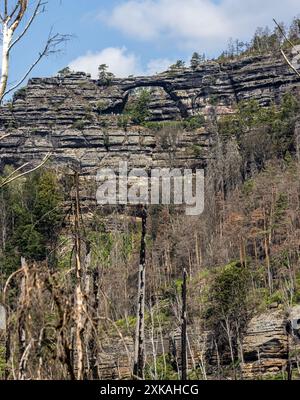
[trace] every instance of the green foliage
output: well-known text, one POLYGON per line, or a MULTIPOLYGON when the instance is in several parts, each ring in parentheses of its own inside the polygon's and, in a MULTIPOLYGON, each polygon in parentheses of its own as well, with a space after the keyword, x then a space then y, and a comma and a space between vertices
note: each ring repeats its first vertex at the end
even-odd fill
POLYGON ((93 254, 94 260, 100 261, 102 265, 108 267, 111 263, 111 253, 112 251, 114 238, 112 233, 100 232, 90 232, 88 236, 89 242, 91 243, 93 250, 93 254))
POLYGON ((211 95, 210 99, 209 100, 209 104, 213 106, 217 106, 219 102, 219 96, 217 95, 211 95))
POLYGON ((194 156, 197 157, 197 158, 202 156, 203 154, 203 149, 201 145, 200 145, 195 144, 191 146, 191 150, 192 150, 194 156))
POLYGON ((177 70, 181 70, 185 68, 185 62, 182 60, 177 60, 177 62, 176 63, 171 65, 169 68, 171 71, 177 70))
POLYGON ((107 109, 109 105, 109 102, 104 100, 101 100, 96 103, 96 109, 98 113, 101 113, 107 109))
POLYGON ((91 245, 92 249, 93 262, 99 262, 103 265, 107 267, 111 266, 112 260, 112 254, 114 246, 118 242, 118 249, 119 253, 122 257, 125 263, 129 261, 135 249, 136 240, 138 235, 134 232, 120 233, 116 234, 109 232, 105 232, 101 227, 101 230, 97 232, 96 231, 92 231, 88 233, 88 239, 91 245))
POLYGON ((216 274, 211 290, 211 295, 212 309, 215 311, 211 314, 218 315, 222 318, 226 316, 234 317, 238 315, 242 315, 246 310, 247 293, 249 285, 249 273, 245 267, 241 266, 241 264, 237 262, 233 262, 220 269, 216 274))
POLYGON ((190 64, 192 69, 195 70, 206 60, 205 54, 200 55, 199 53, 195 52, 194 52, 192 56, 190 64))
POLYGON ((58 244, 58 247, 63 249, 64 250, 60 251, 59 256, 57 260, 57 268, 61 270, 66 270, 70 268, 71 268, 72 259, 73 251, 73 246, 71 240, 71 238, 68 238, 62 235, 60 235, 57 240, 58 244))
POLYGON ((86 125, 86 121, 84 120, 79 120, 75 121, 72 125, 72 128, 77 130, 81 130, 80 131, 84 130, 84 129, 86 125))
POLYGON ((226 137, 230 137, 235 136, 241 144, 245 134, 250 131, 254 131, 259 129, 263 129, 265 135, 269 136, 269 142, 273 147, 273 151, 282 155, 286 154, 291 148, 293 140, 293 135, 295 123, 295 119, 300 108, 299 100, 290 93, 284 95, 280 107, 273 106, 265 107, 261 107, 257 101, 253 100, 239 103, 236 113, 232 115, 228 115, 220 119, 218 123, 219 133, 226 137))
POLYGON ((270 295, 269 293, 266 300, 266 303, 268 306, 274 303, 283 304, 284 302, 284 300, 282 292, 279 290, 276 291, 270 295))
POLYGON ((284 215, 288 207, 289 203, 288 199, 288 195, 285 193, 280 193, 276 201, 274 212, 274 227, 276 227, 281 221, 281 219, 284 215))
POLYGON ((183 120, 171 121, 152 121, 146 122, 143 124, 145 127, 154 131, 160 131, 166 128, 169 129, 176 129, 195 130, 201 128, 206 125, 205 124, 205 117, 202 115, 198 115, 196 116, 188 117, 183 120))
POLYGON ((4 346, 0 346, 0 380, 4 379, 4 377, 6 366, 6 359, 5 355, 6 351, 4 346))
POLYGON ((210 287, 208 302, 205 314, 207 325, 212 331, 219 346, 224 348, 229 346, 229 341, 228 332, 230 331, 231 341, 233 348, 235 348, 237 354, 237 338, 241 336, 245 328, 250 312, 250 306, 248 298, 248 293, 250 285, 250 274, 247 268, 238 262, 234 262, 218 269, 215 273, 213 281, 210 287))
POLYGON ((132 121, 137 124, 141 124, 145 123, 145 122, 150 115, 149 107, 151 99, 151 94, 148 90, 144 89, 139 92, 137 96, 132 102, 128 103, 127 104, 125 110, 125 115, 129 116, 132 121))
POLYGON ((296 275, 295 290, 294 296, 293 300, 294 304, 300 304, 300 273, 299 271, 296 275))
POLYGON ((116 322, 117 327, 122 331, 127 331, 125 330, 134 331, 135 327, 136 327, 137 319, 135 316, 128 316, 127 318, 121 319, 117 321, 116 322))
POLYGON ((253 179, 248 179, 250 180, 245 181, 242 188, 242 192, 244 195, 248 195, 251 194, 255 186, 255 183, 253 179))
POLYGON ((71 73, 71 69, 68 67, 66 67, 64 68, 59 71, 58 70, 58 75, 65 76, 65 75, 69 75, 71 73))
POLYGON ((25 87, 18 89, 13 95, 13 102, 17 100, 25 100, 26 98, 27 93, 27 89, 25 87))
POLYGON ((101 64, 98 68, 98 76, 100 81, 102 85, 107 86, 109 86, 114 78, 115 78, 114 74, 108 71, 108 66, 105 64, 101 64))
POLYGON ((118 122, 117 120, 118 127, 122 128, 126 133, 128 126, 130 122, 130 116, 126 114, 125 114, 118 116, 118 122))
POLYGON ((2 206, 5 210, 6 219, 1 223, 6 226, 7 238, 3 246, 2 262, 7 273, 12 272, 19 264, 21 255, 28 260, 42 261, 48 258, 49 263, 54 259, 50 254, 54 255, 52 250, 55 246, 63 219, 63 213, 62 204, 63 198, 61 189, 56 176, 51 170, 40 170, 27 177, 26 180, 15 182, 2 190, 2 206))
POLYGON ((200 114, 200 115, 189 117, 185 119, 184 118, 183 124, 184 128, 188 130, 195 130, 200 128, 204 126, 205 124, 205 119, 204 115, 200 114))
POLYGON ((261 380, 266 381, 281 381, 288 380, 288 375, 286 371, 282 371, 281 373, 271 374, 266 374, 262 376, 261 380))
POLYGON ((107 130, 104 130, 103 133, 103 141, 104 147, 105 147, 107 151, 109 151, 110 143, 110 139, 109 134, 107 130))
POLYGON ((174 368, 170 355, 166 354, 168 355, 162 355, 156 358, 156 360, 151 363, 146 365, 145 372, 145 379, 147 380, 151 380, 155 379, 160 380, 178 380, 178 374, 174 368))

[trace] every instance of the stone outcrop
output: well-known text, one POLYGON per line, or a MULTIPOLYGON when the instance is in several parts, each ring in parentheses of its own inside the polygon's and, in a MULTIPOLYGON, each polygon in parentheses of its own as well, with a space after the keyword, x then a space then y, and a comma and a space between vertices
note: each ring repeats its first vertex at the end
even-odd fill
MULTIPOLYGON (((300 314, 300 308, 296 306, 290 309, 288 315, 282 310, 274 309, 252 318, 243 339, 242 345, 244 361, 241 365, 241 378, 245 380, 264 379, 276 376, 286 380, 289 361, 291 366, 298 367, 300 362, 294 356, 300 353, 300 338, 288 333, 286 329, 287 323, 296 316, 299 320, 300 314)), ((103 354, 99 363, 102 379, 129 379, 131 374, 134 348, 133 339, 129 337, 111 340, 103 343, 103 354)), ((198 376, 204 379, 217 379, 217 363, 213 345, 210 338, 210 333, 201 331, 195 325, 188 328, 188 370, 198 370, 198 376)), ((181 338, 179 329, 162 338, 146 339, 146 366, 152 365, 154 361, 154 355, 158 358, 165 354, 171 362, 175 372, 180 371, 181 361, 181 338)))
POLYGON ((0 135, 11 134, 0 142, 0 167, 10 163, 39 160, 49 152, 53 153, 52 161, 55 165, 64 166, 73 164, 80 165, 83 174, 95 176, 95 170, 101 166, 114 166, 122 159, 137 167, 169 166, 170 162, 179 167, 204 165, 209 153, 209 148, 215 137, 207 126, 194 131, 182 130, 167 147, 162 146, 158 132, 131 125, 126 128, 120 126, 120 116, 124 109, 129 97, 136 88, 151 87, 153 91, 150 106, 150 121, 166 121, 182 119, 190 116, 202 114, 207 118, 229 113, 238 101, 256 99, 263 105, 278 102, 284 93, 299 87, 299 79, 286 65, 283 61, 259 56, 221 64, 214 62, 205 63, 196 70, 187 69, 167 72, 149 77, 139 77, 123 79, 114 79, 108 87, 82 73, 72 73, 44 79, 39 78, 31 79, 26 87, 15 94, 14 101, 0 108, 0 135))
POLYGON ((242 367, 243 376, 247 379, 257 377, 261 377, 267 374, 279 374, 286 368, 288 356, 288 342, 289 338, 285 328, 285 317, 283 311, 277 311, 268 312, 254 318, 250 321, 246 335, 243 342, 244 363, 242 367))

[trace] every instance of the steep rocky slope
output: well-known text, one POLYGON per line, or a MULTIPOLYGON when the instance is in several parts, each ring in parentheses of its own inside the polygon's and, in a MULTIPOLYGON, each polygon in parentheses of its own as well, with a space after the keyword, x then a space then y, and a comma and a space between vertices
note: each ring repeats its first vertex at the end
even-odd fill
MULTIPOLYGON (((155 89, 150 103, 151 121, 176 120, 199 114, 212 118, 231 112, 237 101, 256 99, 263 105, 279 102, 283 93, 292 91, 299 86, 299 80, 282 61, 260 56, 222 64, 211 62, 202 65, 195 71, 188 69, 164 73, 150 77, 116 79, 106 88, 99 82, 82 73, 75 73, 49 78, 36 78, 29 81, 28 86, 17 93, 13 102, 7 104, 0 109, 0 134, 10 133, 9 137, 1 141, 0 154, 1 165, 13 162, 40 159, 48 152, 53 152, 53 163, 63 166, 80 162, 83 173, 95 175, 94 169, 104 165, 115 165, 120 160, 126 160, 134 166, 158 166, 170 164, 170 150, 161 147, 156 133, 151 130, 129 125, 125 132, 120 126, 118 117, 123 111, 132 90, 142 87, 151 87, 155 89)), ((173 164, 180 166, 203 165, 209 154, 209 146, 213 140, 213 133, 206 126, 193 132, 184 131, 177 139, 172 154, 173 164), (202 148, 201 153, 192 151, 195 144, 202 148)))

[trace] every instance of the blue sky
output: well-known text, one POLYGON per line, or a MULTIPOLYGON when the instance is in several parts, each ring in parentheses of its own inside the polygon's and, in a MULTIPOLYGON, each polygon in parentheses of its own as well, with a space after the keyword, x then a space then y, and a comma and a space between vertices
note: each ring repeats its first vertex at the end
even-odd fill
POLYGON ((300 14, 299 0, 151 0, 49 0, 46 14, 41 15, 32 27, 29 34, 12 54, 11 81, 18 79, 42 47, 51 27, 56 32, 75 35, 73 39, 65 46, 63 52, 44 60, 30 76, 50 76, 69 64, 74 69, 85 70, 95 75, 99 64, 104 62, 110 65, 112 72, 120 76, 127 76, 131 74, 147 74, 159 72, 178 59, 188 60, 193 51, 204 52, 209 56, 214 56, 226 47, 229 37, 247 40, 251 37, 257 26, 272 25, 272 18, 276 18, 280 21, 288 22, 295 16, 300 14))

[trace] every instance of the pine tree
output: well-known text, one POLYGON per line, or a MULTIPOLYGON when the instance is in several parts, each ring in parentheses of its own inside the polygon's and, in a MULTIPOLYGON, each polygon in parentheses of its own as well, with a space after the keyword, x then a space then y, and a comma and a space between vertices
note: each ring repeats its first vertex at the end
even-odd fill
POLYGON ((195 52, 194 52, 192 56, 190 64, 191 64, 191 68, 194 70, 200 65, 202 60, 201 61, 201 57, 199 53, 195 52))

